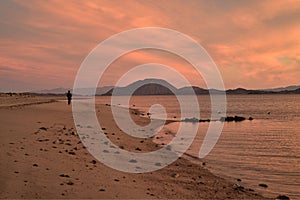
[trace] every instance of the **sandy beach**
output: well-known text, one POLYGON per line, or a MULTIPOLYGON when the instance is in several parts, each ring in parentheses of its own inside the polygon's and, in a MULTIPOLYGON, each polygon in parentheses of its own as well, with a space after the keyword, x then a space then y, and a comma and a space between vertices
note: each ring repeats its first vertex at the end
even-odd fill
MULTIPOLYGON (((125 173, 109 168, 95 159, 85 148, 77 135, 72 116, 72 108, 64 101, 56 101, 62 97, 21 97, 1 95, 0 118, 1 123, 0 132, 1 157, 0 174, 0 198, 8 198, 13 199, 24 198, 28 199, 37 198, 73 199, 78 198, 120 198, 125 199, 132 198, 139 199, 160 198, 183 199, 189 198, 198 199, 266 199, 255 191, 244 187, 238 182, 230 182, 209 172, 204 166, 190 162, 184 158, 179 159, 167 167, 150 173, 135 174, 125 173)), ((127 136, 117 127, 112 118, 110 105, 101 105, 95 108, 101 113, 99 118, 107 136, 112 142, 129 151, 138 152, 148 152, 160 147, 149 139, 139 139, 127 136)), ((142 125, 148 123, 147 119, 138 115, 132 114, 133 121, 142 125)))

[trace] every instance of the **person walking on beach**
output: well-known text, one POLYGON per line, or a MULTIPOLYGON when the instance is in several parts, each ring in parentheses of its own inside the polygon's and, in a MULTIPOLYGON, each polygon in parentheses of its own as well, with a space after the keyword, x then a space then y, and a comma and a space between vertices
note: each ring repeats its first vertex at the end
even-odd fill
POLYGON ((66 95, 68 100, 68 105, 70 105, 72 97, 72 95, 69 89, 66 95))

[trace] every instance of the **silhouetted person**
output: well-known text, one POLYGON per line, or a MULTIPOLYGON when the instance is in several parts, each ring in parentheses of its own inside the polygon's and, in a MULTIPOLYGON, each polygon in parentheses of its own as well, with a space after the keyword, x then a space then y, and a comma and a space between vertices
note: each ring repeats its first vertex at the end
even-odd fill
POLYGON ((66 95, 68 100, 68 105, 70 105, 72 97, 72 95, 69 89, 66 95))

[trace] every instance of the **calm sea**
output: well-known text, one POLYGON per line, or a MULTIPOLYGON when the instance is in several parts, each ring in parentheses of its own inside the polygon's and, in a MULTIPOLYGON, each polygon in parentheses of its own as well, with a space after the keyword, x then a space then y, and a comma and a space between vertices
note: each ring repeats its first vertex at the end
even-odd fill
MULTIPOLYGON (((251 121, 233 122, 225 122, 223 130, 218 142, 208 156, 203 159, 206 163, 206 167, 215 174, 219 175, 235 182, 237 178, 242 180, 240 184, 258 191, 268 197, 275 197, 279 194, 284 194, 295 199, 300 199, 300 95, 227 95, 227 113, 219 113, 220 117, 225 115, 230 116, 236 115, 255 118, 251 121), (262 183, 267 184, 268 188, 263 188, 257 185, 262 183)), ((180 119, 180 107, 175 96, 132 96, 128 107, 136 108, 145 113, 149 112, 149 108, 154 104, 160 104, 164 106, 167 112, 168 119, 180 119)), ((191 146, 187 153, 197 157, 202 142, 203 136, 206 132, 209 122, 197 124, 200 125, 195 141, 191 146)), ((200 107, 201 119, 206 119, 210 118, 210 97, 207 95, 199 95, 198 99, 200 107)), ((177 122, 165 125, 164 130, 176 131, 178 126, 177 122)), ((110 97, 97 97, 97 103, 110 103, 110 97)), ((151 109, 151 118, 162 118, 161 113, 151 109)), ((192 108, 189 112, 194 112, 192 108)), ((214 123, 222 123, 220 122, 211 122, 214 123)))

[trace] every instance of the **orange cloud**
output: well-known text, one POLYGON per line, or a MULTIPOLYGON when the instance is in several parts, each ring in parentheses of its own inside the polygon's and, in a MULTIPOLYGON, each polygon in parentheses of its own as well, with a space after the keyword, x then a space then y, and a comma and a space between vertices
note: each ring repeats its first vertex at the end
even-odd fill
MULTIPOLYGON (((173 0, 151 1, 140 1, 136 0, 124 1, 78 1, 74 0, 68 1, 51 0, 46 2, 32 0, 30 1, 0 1, 0 17, 1 21, 0 40, 1 44, 0 91, 13 90, 17 91, 59 87, 71 87, 80 64, 88 54, 98 43, 119 32, 138 27, 153 26, 171 28, 189 35, 206 48, 219 67, 224 79, 226 87, 231 88, 237 87, 260 88, 299 84, 300 68, 299 64, 300 28, 300 3, 296 0, 281 1, 279 0, 255 1, 189 1, 185 2, 173 0)), ((105 79, 105 84, 111 84, 131 65, 148 62, 160 62, 172 66, 188 77, 194 85, 206 86, 202 80, 188 64, 174 56, 163 53, 135 52, 123 58, 114 69, 105 79)), ((169 45, 177 45, 176 40, 169 45)))

